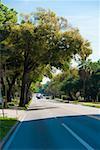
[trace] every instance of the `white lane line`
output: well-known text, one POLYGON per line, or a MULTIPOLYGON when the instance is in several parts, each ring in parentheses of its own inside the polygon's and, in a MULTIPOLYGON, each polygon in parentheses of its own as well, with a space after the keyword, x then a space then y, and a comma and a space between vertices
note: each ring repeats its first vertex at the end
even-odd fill
POLYGON ((100 117, 95 116, 91 115, 87 115, 88 117, 98 120, 100 120, 100 117))
POLYGON ((63 122, 62 125, 65 129, 71 133, 73 137, 77 139, 84 147, 86 147, 87 150, 94 150, 94 148, 93 148, 87 143, 82 139, 73 131, 65 124, 63 122))

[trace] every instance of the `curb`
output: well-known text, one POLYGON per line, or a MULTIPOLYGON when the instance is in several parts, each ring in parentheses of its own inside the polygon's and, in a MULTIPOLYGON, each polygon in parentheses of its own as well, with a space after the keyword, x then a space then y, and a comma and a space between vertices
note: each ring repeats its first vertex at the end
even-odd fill
POLYGON ((3 148, 6 143, 11 136, 17 128, 19 124, 23 123, 21 122, 25 116, 25 113, 23 116, 19 117, 19 121, 18 119, 17 121, 13 127, 9 130, 7 134, 2 140, 0 143, 0 150, 3 150, 3 148))
POLYGON ((17 127, 19 125, 20 121, 17 121, 15 125, 11 128, 7 134, 3 139, 0 144, 0 150, 2 150, 3 147, 6 142, 10 137, 17 127))
MULTIPOLYGON (((0 142, 0 150, 3 150, 3 148, 6 143, 14 132, 17 128, 18 127, 19 127, 21 123, 22 125, 22 121, 26 115, 24 114, 23 116, 19 117, 17 121, 13 127, 9 130, 7 134, 0 142)), ((28 110, 30 105, 32 101, 32 99, 29 104, 29 105, 26 110, 23 111, 26 111, 28 110)), ((25 113, 26 112, 24 112, 24 113, 25 113)))

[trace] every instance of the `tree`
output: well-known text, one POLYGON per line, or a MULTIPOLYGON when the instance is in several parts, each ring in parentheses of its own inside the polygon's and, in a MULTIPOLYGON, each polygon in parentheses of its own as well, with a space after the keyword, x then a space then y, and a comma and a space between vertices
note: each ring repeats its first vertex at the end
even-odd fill
POLYGON ((14 9, 10 9, 0 2, 0 83, 2 86, 1 85, 2 89, 2 93, 4 97, 6 95, 5 90, 6 86, 6 82, 4 82, 5 74, 6 63, 9 53, 8 55, 7 49, 5 49, 2 43, 2 41, 4 41, 8 36, 10 32, 10 26, 15 23, 17 22, 17 13, 14 9))
POLYGON ((0 3, 0 41, 4 40, 8 35, 9 33, 9 27, 13 24, 17 22, 17 13, 14 9, 10 9, 1 2, 0 3))
POLYGON ((84 64, 84 63, 92 53, 92 50, 90 42, 87 40, 83 40, 81 47, 81 50, 78 55, 76 55, 75 59, 78 63, 79 64, 81 65, 84 64))
MULTIPOLYGON (((13 50, 19 54, 17 55, 21 58, 22 74, 21 97, 20 98, 20 106, 24 106, 26 101, 28 90, 30 86, 32 81, 30 77, 32 73, 34 74, 36 70, 40 67, 44 67, 43 68, 47 65, 53 66, 62 69, 67 65, 67 67, 73 57, 77 54, 79 55, 82 48, 81 48, 84 41, 78 30, 72 28, 68 26, 67 20, 61 17, 56 16, 56 15, 53 11, 40 9, 33 15, 32 13, 31 17, 32 21, 28 20, 23 21, 23 22, 18 25, 14 25, 10 27, 10 31, 9 36, 5 41, 6 45, 9 49, 13 50)), ((40 74, 42 74, 42 71, 40 71, 40 74)))
POLYGON ((21 74, 22 66, 22 55, 21 57, 20 52, 19 54, 15 48, 14 50, 14 46, 12 49, 12 45, 9 44, 9 37, 8 39, 7 37, 6 41, 2 41, 2 43, 1 43, 3 51, 2 50, 1 56, 1 60, 2 76, 2 86, 5 86, 6 84, 6 89, 7 90, 3 89, 3 93, 6 92, 5 94, 2 95, 8 94, 7 95, 7 101, 11 101, 11 97, 12 89, 18 76, 21 74), (8 46, 9 45, 9 48, 8 46))
POLYGON ((86 72, 87 74, 86 78, 85 93, 85 97, 90 100, 96 101, 97 97, 99 97, 100 95, 99 96, 100 92, 100 88, 99 90, 100 84, 100 60, 96 62, 92 62, 90 61, 86 62, 86 66, 85 64, 86 68, 86 72))
MULTIPOLYGON (((23 67, 24 65, 23 70, 22 84, 21 95, 21 101, 20 105, 21 105, 25 104, 23 103, 25 98, 26 92, 25 93, 28 80, 28 76, 31 71, 34 70, 40 66, 40 64, 45 63, 45 59, 43 59, 45 55, 44 55, 47 51, 48 50, 46 45, 45 42, 44 35, 42 36, 40 36, 40 31, 42 34, 43 28, 41 32, 40 28, 39 31, 35 31, 34 25, 33 25, 30 23, 24 23, 24 24, 12 26, 11 31, 8 40, 9 41, 8 43, 14 50, 14 48, 17 49, 19 54, 21 53, 22 55, 23 67), (39 38, 39 39, 37 38, 38 36, 39 38)), ((46 61, 47 63, 47 60, 46 61)))
POLYGON ((85 88, 86 80, 89 76, 90 72, 89 65, 87 64, 91 63, 87 60, 89 56, 92 52, 91 46, 89 41, 88 40, 84 40, 81 46, 81 52, 80 50, 78 57, 77 55, 75 59, 78 61, 79 67, 79 73, 81 80, 82 78, 83 86, 83 95, 85 99, 85 88))
POLYGON ((37 67, 38 67, 40 63, 47 64, 50 60, 45 59, 49 53, 50 56, 51 52, 49 51, 51 51, 50 47, 53 42, 54 36, 56 32, 57 30, 58 32, 58 26, 57 22, 56 24, 54 23, 58 20, 57 19, 54 13, 50 12, 46 12, 48 18, 48 16, 52 18, 53 18, 52 21, 47 22, 45 17, 43 18, 42 19, 41 15, 44 16, 44 13, 42 11, 41 13, 39 12, 38 16, 41 17, 37 19, 38 23, 38 26, 34 27, 30 22, 24 23, 21 25, 20 24, 21 30, 20 34, 21 33, 22 34, 20 40, 22 37, 24 45, 19 40, 18 43, 21 43, 21 47, 24 51, 23 50, 24 56, 24 70, 22 80, 22 84, 21 95, 20 104, 21 106, 24 105, 25 91, 25 84, 27 84, 27 82, 28 74, 37 67), (32 59, 31 55, 35 56, 32 59), (55 25, 53 26, 52 27, 52 22, 55 25), (44 23, 44 25, 42 21, 46 22, 44 23), (30 26, 33 28, 28 28, 30 26), (27 37, 23 37, 27 35, 27 37), (52 33, 51 31, 52 29, 52 33), (30 44, 30 48, 29 46, 30 44), (33 30, 30 30, 31 29, 33 30))
POLYGON ((65 92, 64 93, 68 96, 66 97, 70 98, 70 100, 74 100, 76 97, 76 93, 79 91, 80 85, 78 73, 78 69, 77 68, 73 68, 70 66, 68 74, 66 71, 66 76, 64 80, 62 82, 61 86, 61 90, 65 92))

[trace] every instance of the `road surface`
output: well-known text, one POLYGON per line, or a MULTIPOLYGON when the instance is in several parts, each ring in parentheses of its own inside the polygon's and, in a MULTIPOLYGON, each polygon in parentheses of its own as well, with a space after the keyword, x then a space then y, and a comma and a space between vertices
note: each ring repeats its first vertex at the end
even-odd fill
POLYGON ((22 122, 21 122, 16 130, 6 144, 3 149, 6 150, 57 150, 70 150, 74 149, 79 150, 83 149, 84 150, 86 149, 91 150, 95 149, 100 150, 100 111, 99 109, 83 106, 71 104, 66 104, 58 103, 51 101, 41 100, 35 101, 33 97, 33 101, 34 100, 31 104, 29 109, 24 117, 22 122))

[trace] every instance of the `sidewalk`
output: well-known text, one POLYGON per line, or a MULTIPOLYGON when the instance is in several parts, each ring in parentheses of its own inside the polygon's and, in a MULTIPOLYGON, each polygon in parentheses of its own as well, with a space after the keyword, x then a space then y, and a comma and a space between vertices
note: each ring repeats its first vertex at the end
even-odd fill
POLYGON ((3 111, 4 111, 4 115, 5 117, 16 118, 20 121, 21 121, 21 119, 25 114, 26 111, 24 110, 10 109, 2 109, 4 110, 0 109, 0 117, 4 116, 3 115, 3 111))

